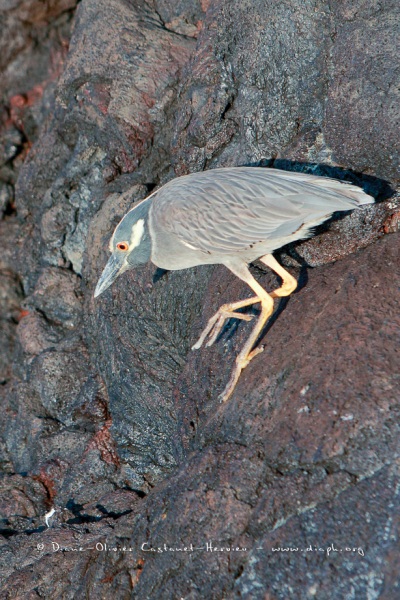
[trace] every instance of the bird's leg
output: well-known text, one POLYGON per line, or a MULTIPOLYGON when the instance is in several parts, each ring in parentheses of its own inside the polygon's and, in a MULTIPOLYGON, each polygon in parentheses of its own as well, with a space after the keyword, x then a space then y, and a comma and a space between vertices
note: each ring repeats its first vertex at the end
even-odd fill
POLYGON ((263 351, 262 347, 253 350, 253 347, 256 342, 268 319, 271 315, 274 309, 274 302, 270 295, 264 289, 254 278, 248 269, 246 264, 240 263, 226 265, 232 272, 249 285, 256 295, 256 297, 261 304, 261 311, 256 324, 247 341, 236 359, 235 367, 227 386, 220 396, 221 402, 225 402, 233 392, 240 376, 240 374, 243 370, 256 355, 263 351))
POLYGON ((273 312, 273 300, 269 294, 253 279, 249 272, 249 278, 247 282, 257 294, 260 299, 261 305, 261 312, 254 328, 250 336, 236 359, 235 368, 227 385, 220 397, 221 402, 225 402, 231 395, 242 371, 256 355, 263 351, 263 346, 252 350, 266 322, 273 312))
POLYGON ((259 298, 261 303, 261 313, 255 327, 245 345, 242 349, 236 360, 236 364, 230 380, 220 397, 221 401, 226 401, 233 392, 242 370, 246 367, 252 358, 263 351, 263 346, 252 350, 266 322, 273 312, 273 299, 290 295, 297 288, 297 280, 281 266, 275 259, 271 253, 262 257, 260 260, 280 276, 282 280, 282 286, 270 293, 266 292, 251 275, 247 268, 234 272, 252 288, 259 298))
POLYGON ((251 298, 233 303, 230 303, 222 305, 214 316, 210 318, 198 341, 193 345, 192 350, 200 348, 208 335, 210 337, 206 345, 208 347, 214 343, 218 336, 226 320, 232 318, 236 318, 249 321, 253 318, 253 315, 247 315, 235 312, 238 309, 260 302, 260 298, 257 296, 251 298))
POLYGON ((256 281, 249 271, 245 263, 225 263, 232 272, 249 285, 256 295, 249 299, 221 306, 219 310, 209 321, 198 341, 192 349, 200 349, 207 336, 211 336, 206 346, 212 345, 217 337, 226 319, 232 317, 249 320, 254 317, 235 312, 237 309, 261 302, 261 311, 256 324, 250 336, 235 361, 235 367, 227 386, 219 398, 224 403, 232 394, 242 371, 256 355, 263 351, 263 347, 252 349, 273 311, 273 298, 290 295, 297 286, 297 281, 269 254, 260 259, 283 279, 282 286, 270 294, 256 281))
POLYGON ((270 268, 281 277, 282 281, 282 286, 271 292, 269 294, 272 298, 276 298, 288 296, 295 290, 298 284, 296 279, 281 266, 273 256, 272 254, 268 254, 258 259, 270 268))

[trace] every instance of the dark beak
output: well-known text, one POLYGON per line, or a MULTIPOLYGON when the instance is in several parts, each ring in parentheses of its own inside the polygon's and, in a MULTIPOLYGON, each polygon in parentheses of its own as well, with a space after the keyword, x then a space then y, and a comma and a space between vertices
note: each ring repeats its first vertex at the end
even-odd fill
POLYGON ((117 277, 120 274, 126 270, 124 262, 125 255, 116 255, 112 254, 110 258, 99 279, 94 293, 95 298, 105 291, 113 282, 117 277))

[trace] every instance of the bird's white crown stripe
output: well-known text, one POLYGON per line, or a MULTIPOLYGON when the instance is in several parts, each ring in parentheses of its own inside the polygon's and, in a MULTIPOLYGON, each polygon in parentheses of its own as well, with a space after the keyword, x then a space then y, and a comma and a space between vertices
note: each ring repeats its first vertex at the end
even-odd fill
POLYGON ((130 251, 137 247, 140 243, 143 236, 144 230, 144 219, 139 219, 134 225, 132 228, 132 232, 130 240, 129 249, 130 251))
POLYGON ((110 240, 109 244, 109 248, 110 252, 113 252, 113 247, 114 237, 116 232, 118 228, 121 224, 124 219, 127 218, 130 213, 135 210, 143 203, 148 200, 153 196, 157 194, 159 190, 157 189, 148 196, 137 203, 127 212, 116 227, 110 240))

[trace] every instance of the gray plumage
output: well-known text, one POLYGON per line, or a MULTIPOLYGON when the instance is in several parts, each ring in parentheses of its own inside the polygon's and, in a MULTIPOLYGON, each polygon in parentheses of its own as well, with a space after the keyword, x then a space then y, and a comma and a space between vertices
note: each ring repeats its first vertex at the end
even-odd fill
POLYGON ((359 187, 331 179, 300 173, 271 169, 239 167, 217 169, 188 175, 172 180, 130 210, 116 228, 110 242, 111 256, 98 282, 94 295, 98 296, 124 271, 151 260, 156 266, 169 270, 183 269, 203 264, 223 264, 250 286, 255 295, 244 300, 223 305, 211 319, 193 349, 200 348, 207 338, 207 347, 215 342, 227 318, 250 320, 254 317, 237 311, 256 303, 261 303, 260 316, 249 338, 236 359, 236 366, 222 397, 225 401, 232 393, 242 370, 263 348, 252 349, 265 323, 273 311, 273 299, 290 295, 296 288, 298 281, 273 258, 272 252, 288 243, 311 236, 315 227, 329 218, 334 212, 350 210, 375 201, 359 187), (258 258, 282 278, 282 285, 269 293, 253 278, 247 265, 258 258))
POLYGON ((149 213, 150 232, 152 239, 152 261, 162 268, 174 270, 204 264, 224 263, 226 259, 239 258, 248 263, 293 241, 309 237, 314 227, 329 218, 334 212, 350 210, 374 200, 358 187, 331 179, 300 173, 260 168, 238 167, 217 169, 189 175, 172 180, 160 189, 153 198, 149 213))

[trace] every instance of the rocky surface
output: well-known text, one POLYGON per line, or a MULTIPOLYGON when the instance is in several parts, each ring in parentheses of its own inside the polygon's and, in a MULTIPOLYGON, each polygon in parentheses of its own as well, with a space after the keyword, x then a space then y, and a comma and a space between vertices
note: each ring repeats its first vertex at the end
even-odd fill
MULTIPOLYGON (((3 409, 0 418, 1 598, 55 598, 260 598, 274 600, 293 598, 396 598, 399 594, 399 334, 399 90, 399 10, 396 2, 258 2, 217 0, 132 1, 58 0, 44 2, 0 1, 1 26, 0 221, 0 391, 3 409), (234 358, 249 333, 248 323, 230 323, 212 349, 189 350, 207 320, 223 302, 243 298, 251 292, 221 266, 162 273, 150 265, 127 273, 94 302, 93 289, 106 260, 109 235, 128 207, 177 174, 242 163, 325 174, 359 183, 379 202, 322 227, 318 237, 282 250, 278 256, 301 281, 294 297, 280 301, 261 342, 266 348, 245 370, 229 403, 220 406, 217 397, 228 379, 234 358)), ((267 290, 277 284, 276 278, 256 265, 251 270, 267 290)))

